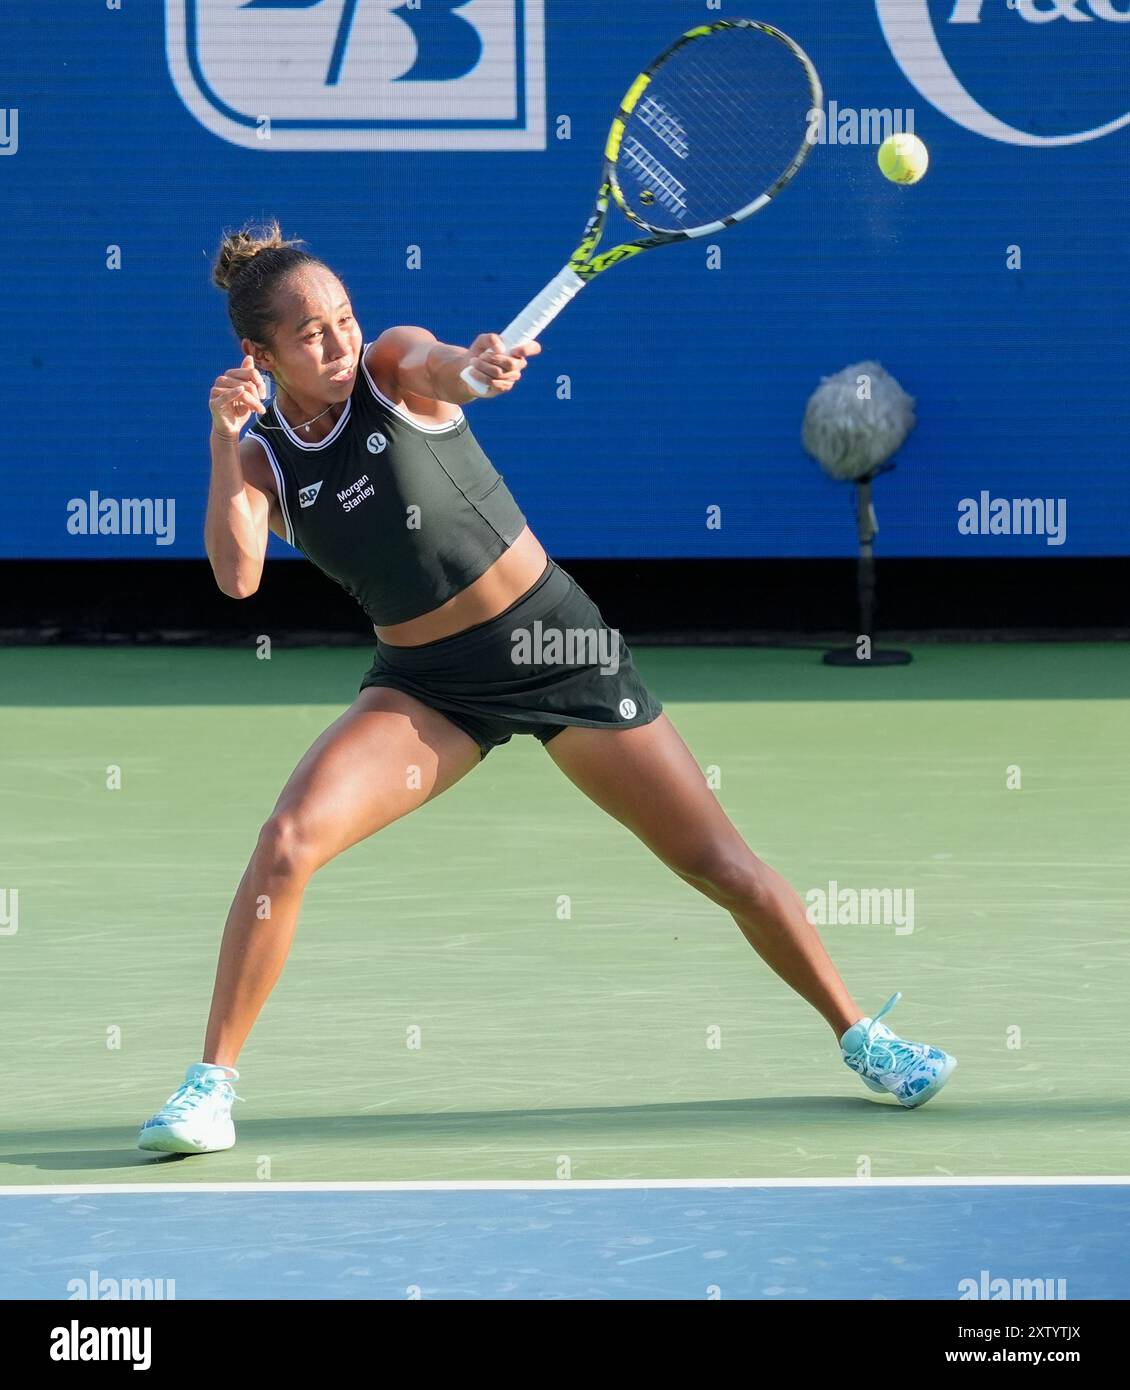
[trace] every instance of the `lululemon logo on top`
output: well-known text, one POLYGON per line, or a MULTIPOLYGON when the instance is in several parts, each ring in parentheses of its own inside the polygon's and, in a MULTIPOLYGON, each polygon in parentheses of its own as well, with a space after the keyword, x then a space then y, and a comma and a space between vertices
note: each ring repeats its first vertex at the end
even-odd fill
POLYGON ((637 708, 635 702, 630 699, 626 698, 620 702, 619 709, 622 718, 627 719, 633 718, 637 712, 637 708))
POLYGON ((374 432, 368 438, 366 442, 368 451, 373 454, 379 454, 387 447, 387 439, 381 432, 374 432))

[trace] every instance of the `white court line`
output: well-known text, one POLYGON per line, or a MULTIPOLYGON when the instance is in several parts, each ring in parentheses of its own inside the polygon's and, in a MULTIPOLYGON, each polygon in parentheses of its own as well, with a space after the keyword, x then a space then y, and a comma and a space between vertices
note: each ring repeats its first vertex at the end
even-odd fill
POLYGON ((111 1195, 121 1193, 266 1192, 526 1191, 696 1189, 820 1188, 979 1187, 1130 1186, 1130 1176, 1037 1176, 847 1178, 751 1178, 563 1180, 460 1180, 323 1182, 166 1183, 79 1184, 0 1186, 0 1197, 28 1195, 111 1195))

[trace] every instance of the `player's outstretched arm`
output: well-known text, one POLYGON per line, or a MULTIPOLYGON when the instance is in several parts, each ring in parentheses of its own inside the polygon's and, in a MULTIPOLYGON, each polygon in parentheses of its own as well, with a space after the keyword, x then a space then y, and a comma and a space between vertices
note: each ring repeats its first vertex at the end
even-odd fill
POLYGON ((509 392, 517 384, 528 359, 542 351, 537 342, 523 343, 508 353, 499 334, 481 333, 468 348, 442 344, 427 329, 411 326, 398 326, 384 331, 371 350, 373 363, 385 378, 396 381, 402 394, 460 405, 509 392), (486 397, 476 395, 460 378, 460 374, 468 365, 492 384, 486 397))

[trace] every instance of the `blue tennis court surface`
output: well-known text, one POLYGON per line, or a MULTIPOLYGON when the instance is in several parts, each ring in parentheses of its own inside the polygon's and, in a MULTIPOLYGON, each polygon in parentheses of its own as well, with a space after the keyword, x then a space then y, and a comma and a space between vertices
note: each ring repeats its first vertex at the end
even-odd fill
POLYGON ((64 1299, 137 1286, 128 1281, 150 1281, 166 1297, 248 1299, 625 1299, 958 1299, 965 1279, 984 1289, 988 1280, 1041 1281, 1049 1297, 1112 1299, 1130 1296, 1130 1184, 1107 1181, 1077 1184, 1063 1183, 786 1185, 612 1184, 276 1186, 118 1190, 5 1189, 0 1195, 0 1297, 64 1299))

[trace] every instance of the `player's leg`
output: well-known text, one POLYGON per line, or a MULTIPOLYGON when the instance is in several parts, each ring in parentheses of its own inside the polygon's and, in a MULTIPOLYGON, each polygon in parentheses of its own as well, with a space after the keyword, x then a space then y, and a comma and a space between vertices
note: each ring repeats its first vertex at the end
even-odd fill
POLYGON ((220 951, 202 1061, 189 1067, 184 1083, 142 1128, 138 1147, 159 1152, 202 1153, 231 1147, 236 1140, 231 1115, 235 1061, 269 993, 279 977, 291 945, 305 887, 316 870, 337 855, 450 787, 480 762, 482 754, 477 742, 445 717, 408 695, 382 686, 364 689, 350 708, 319 737, 295 769, 263 827, 228 914, 220 951))
POLYGON ((567 727, 544 745, 561 770, 590 798, 639 837, 666 864, 682 878, 731 913, 746 938, 773 970, 818 1010, 839 1037, 862 1017, 791 886, 751 851, 722 808, 685 743, 663 713, 648 725, 626 730, 567 727))
POLYGON ((481 752, 474 740, 442 715, 401 691, 377 687, 363 690, 351 706, 316 741, 298 764, 264 825, 229 912, 221 947, 202 1059, 232 1067, 267 996, 280 974, 291 944, 305 887, 316 870, 340 853, 448 789, 481 761, 481 752))
POLYGON ((892 1094, 905 1108, 916 1108, 940 1092, 956 1065, 955 1058, 928 1044, 906 1042, 880 1021, 899 997, 896 993, 874 1018, 862 1017, 789 883, 752 853, 723 811, 690 752, 665 714, 648 724, 626 730, 568 727, 545 743, 551 758, 584 793, 626 826, 681 877, 731 913, 746 938, 772 969, 815 1008, 833 1028, 845 1061, 873 1091, 892 1094))

